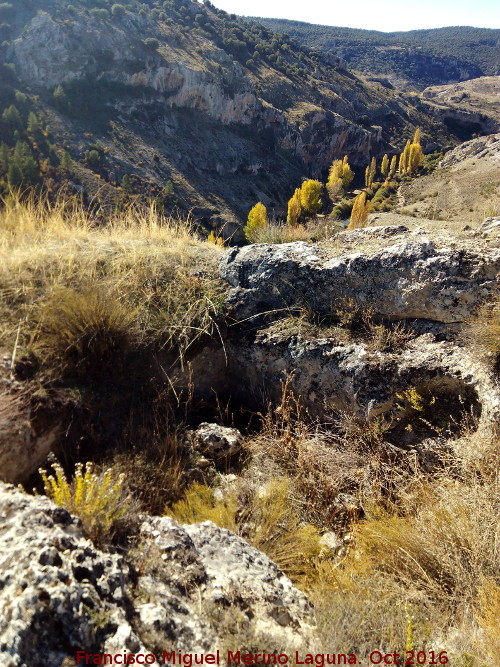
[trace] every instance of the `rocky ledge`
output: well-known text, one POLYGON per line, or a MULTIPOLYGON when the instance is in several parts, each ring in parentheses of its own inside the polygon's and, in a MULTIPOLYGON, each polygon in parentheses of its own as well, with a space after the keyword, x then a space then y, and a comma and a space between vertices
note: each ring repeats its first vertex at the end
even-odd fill
MULTIPOLYGON (((350 410, 367 419, 384 416, 391 421, 398 404, 397 396, 410 389, 441 403, 441 409, 453 415, 473 414, 477 428, 498 429, 500 422, 500 390, 491 365, 475 355, 457 334, 480 306, 497 295, 500 270, 500 247, 494 235, 489 233, 496 220, 488 220, 481 229, 470 232, 468 237, 445 235, 429 238, 420 230, 411 231, 404 226, 378 227, 342 232, 330 244, 312 245, 302 242, 279 245, 254 245, 230 250, 222 259, 221 274, 231 287, 226 300, 236 323, 228 345, 231 369, 227 377, 238 377, 238 385, 231 383, 233 395, 254 405, 280 401, 281 381, 288 376, 288 385, 311 415, 323 419, 329 414, 350 410), (369 336, 344 336, 339 321, 369 316, 369 336), (360 247, 358 252, 342 252, 342 245, 360 247)), ((406 434, 396 431, 393 439, 400 445, 408 444, 406 434)), ((426 428, 419 435, 414 429, 411 441, 430 437, 426 428)))

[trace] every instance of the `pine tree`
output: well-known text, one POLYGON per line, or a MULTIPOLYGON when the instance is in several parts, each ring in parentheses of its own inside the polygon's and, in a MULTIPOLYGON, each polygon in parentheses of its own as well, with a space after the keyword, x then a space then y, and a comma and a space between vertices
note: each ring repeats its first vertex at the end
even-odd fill
POLYGON ((247 223, 244 229, 245 238, 251 243, 255 241, 257 230, 268 225, 267 208, 259 201, 250 211, 248 215, 247 223))
POLYGON ((381 174, 387 179, 389 172, 389 159, 387 154, 385 154, 382 159, 381 166, 380 171, 381 169, 381 174))
POLYGON ((321 209, 321 197, 322 185, 319 181, 310 179, 304 182, 300 190, 300 201, 302 209, 306 214, 314 215, 321 209))
POLYGON ((65 110, 68 105, 68 101, 64 90, 61 85, 57 85, 54 89, 52 96, 54 104, 59 110, 65 110))
POLYGON ((38 120, 36 115, 34 112, 30 112, 28 116, 27 129, 28 133, 33 135, 37 133, 38 132, 40 128, 38 120))
POLYGON ((61 157, 60 162, 60 167, 63 169, 67 170, 71 169, 73 161, 68 151, 64 151, 61 157))
POLYGON ((31 183, 35 181, 39 172, 39 167, 31 152, 31 150, 27 143, 20 141, 16 143, 11 163, 9 167, 14 164, 16 176, 20 173, 22 182, 31 183))
POLYGON ((10 187, 17 187, 21 185, 23 181, 23 176, 21 168, 15 162, 11 162, 8 167, 7 177, 8 183, 10 187))
POLYGON ((287 224, 293 226, 297 225, 301 214, 302 214, 301 197, 301 189, 296 189, 293 196, 290 199, 288 203, 287 216, 287 224))
POLYGON ((6 173, 8 169, 10 156, 10 150, 7 144, 3 143, 0 146, 0 168, 2 172, 6 173))
POLYGON ((165 184, 162 191, 162 194, 165 199, 170 200, 174 195, 174 187, 172 182, 171 179, 168 179, 165 184))
POLYGON ((131 179, 129 174, 125 174, 122 179, 121 182, 121 186, 124 192, 128 194, 132 193, 132 184, 131 179))
POLYGON ((350 230, 366 226, 366 225, 371 207, 370 201, 367 201, 366 192, 361 192, 355 199, 351 213, 350 222, 347 228, 350 230))
POLYGON ((3 111, 2 115, 2 119, 5 124, 12 130, 21 130, 23 125, 21 117, 18 110, 14 105, 11 105, 3 111))

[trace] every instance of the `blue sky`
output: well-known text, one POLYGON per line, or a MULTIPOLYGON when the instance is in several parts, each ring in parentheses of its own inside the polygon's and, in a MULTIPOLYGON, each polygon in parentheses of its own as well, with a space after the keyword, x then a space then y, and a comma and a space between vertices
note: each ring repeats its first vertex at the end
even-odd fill
POLYGON ((412 0, 384 0, 377 2, 370 0, 333 0, 290 0, 212 0, 214 5, 229 12, 241 15, 291 19, 320 24, 389 31, 442 27, 446 26, 467 25, 478 27, 500 28, 500 0, 412 0))

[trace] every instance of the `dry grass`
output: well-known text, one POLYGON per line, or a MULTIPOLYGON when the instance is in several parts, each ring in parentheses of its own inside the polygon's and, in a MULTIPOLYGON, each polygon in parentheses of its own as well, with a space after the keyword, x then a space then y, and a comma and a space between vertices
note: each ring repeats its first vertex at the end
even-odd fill
POLYGON ((167 515, 182 523, 193 523, 209 520, 242 536, 254 546, 265 553, 275 562, 295 581, 305 586, 317 578, 316 560, 321 551, 318 531, 313 525, 302 523, 300 517, 293 507, 288 480, 272 480, 260 487, 240 481, 238 486, 217 497, 212 488, 198 483, 191 485, 186 491, 182 499, 166 509, 167 515))
POLYGON ((315 562, 315 576, 304 583, 317 610, 319 637, 315 652, 355 652, 362 663, 375 648, 387 652, 404 651, 410 627, 414 651, 446 651, 452 667, 477 667, 494 665, 497 604, 490 587, 500 585, 500 441, 477 434, 473 423, 463 423, 455 443, 450 442, 443 464, 428 474, 414 455, 391 448, 385 440, 388 426, 379 420, 362 420, 350 414, 340 415, 328 430, 308 422, 285 382, 282 403, 261 417, 261 430, 251 438, 253 460, 247 476, 266 480, 288 478, 295 508, 302 518, 322 530, 331 530, 344 539, 344 547, 328 560, 315 562))
MULTIPOLYGON (((214 318, 222 306, 222 290, 214 275, 221 248, 198 239, 189 221, 163 217, 152 208, 130 210, 110 218, 104 226, 78 205, 61 202, 52 205, 32 199, 24 200, 9 198, 0 212, 0 311, 2 324, 0 328, 0 345, 12 348, 19 327, 21 345, 24 349, 41 338, 42 329, 36 329, 51 308, 66 289, 80 295, 80 307, 86 318, 95 303, 102 304, 111 294, 117 318, 126 311, 135 316, 126 318, 163 347, 176 348, 183 354, 200 335, 213 330, 214 318), (86 294, 89 300, 87 304, 82 303, 86 294)), ((66 300, 71 301, 70 292, 66 292, 66 300)))
POLYGON ((255 230, 252 243, 278 244, 298 241, 315 242, 331 238, 337 234, 340 228, 335 222, 322 216, 317 216, 304 224, 300 224, 295 226, 273 222, 255 230))
POLYGON ((465 438, 476 453, 475 460, 457 457, 454 476, 444 470, 430 479, 417 470, 414 478, 394 477, 399 485, 396 501, 391 504, 364 503, 365 517, 352 526, 352 542, 347 556, 337 569, 334 589, 327 592, 318 588, 313 593, 322 630, 322 645, 337 645, 366 654, 376 646, 388 651, 404 647, 404 622, 402 610, 409 604, 414 618, 414 650, 447 650, 451 666, 493 665, 498 656, 498 594, 500 579, 500 442, 493 440, 479 443, 475 435, 467 434, 465 438))
POLYGON ((476 316, 469 324, 464 335, 472 342, 479 345, 494 356, 494 363, 497 371, 500 371, 500 297, 497 298, 483 306, 479 311, 476 316))

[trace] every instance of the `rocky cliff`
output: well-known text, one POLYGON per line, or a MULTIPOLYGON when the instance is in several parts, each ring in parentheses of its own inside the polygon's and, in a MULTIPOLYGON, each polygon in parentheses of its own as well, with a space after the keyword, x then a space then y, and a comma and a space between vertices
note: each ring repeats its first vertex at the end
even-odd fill
POLYGON ((73 177, 92 195, 99 191, 111 201, 120 194, 116 189, 125 175, 131 176, 135 189, 144 193, 159 192, 168 179, 174 184, 170 199, 186 209, 195 207, 195 216, 214 226, 246 217, 249 208, 258 200, 279 211, 303 176, 323 178, 331 161, 348 153, 352 164, 364 166, 369 156, 400 149, 417 124, 423 128, 428 151, 454 139, 446 127, 429 119, 425 103, 407 100, 375 83, 364 83, 337 63, 313 57, 286 37, 277 36, 258 25, 245 24, 208 5, 177 1, 160 8, 132 3, 127 10, 118 14, 77 1, 70 10, 62 0, 16 6, 0 56, 15 69, 19 85, 29 96, 38 95, 36 109, 47 125, 53 142, 68 149, 74 161, 73 177), (99 141, 100 147, 99 164, 89 164, 84 153, 99 141))

